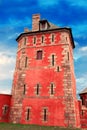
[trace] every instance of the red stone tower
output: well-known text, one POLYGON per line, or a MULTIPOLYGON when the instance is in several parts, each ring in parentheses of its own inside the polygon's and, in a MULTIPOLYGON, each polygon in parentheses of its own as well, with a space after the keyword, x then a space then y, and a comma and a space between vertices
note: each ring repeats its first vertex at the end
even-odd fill
POLYGON ((64 27, 62 28, 58 27, 51 23, 46 20, 40 20, 40 14, 35 14, 37 15, 33 15, 32 22, 32 32, 25 28, 25 32, 20 34, 17 38, 18 46, 16 62, 16 66, 13 81, 12 93, 11 110, 10 121, 15 123, 30 124, 34 124, 54 126, 64 126, 79 127, 80 125, 78 107, 78 105, 76 97, 76 88, 74 72, 73 61, 73 48, 75 47, 72 35, 71 29, 69 28, 64 27))

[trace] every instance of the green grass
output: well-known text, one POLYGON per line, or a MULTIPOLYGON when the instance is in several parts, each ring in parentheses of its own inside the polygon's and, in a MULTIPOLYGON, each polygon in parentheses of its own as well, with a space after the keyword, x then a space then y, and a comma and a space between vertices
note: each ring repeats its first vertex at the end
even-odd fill
POLYGON ((4 123, 0 123, 0 130, 80 130, 80 129, 66 128, 59 127, 45 126, 32 125, 28 125, 14 124, 4 123))

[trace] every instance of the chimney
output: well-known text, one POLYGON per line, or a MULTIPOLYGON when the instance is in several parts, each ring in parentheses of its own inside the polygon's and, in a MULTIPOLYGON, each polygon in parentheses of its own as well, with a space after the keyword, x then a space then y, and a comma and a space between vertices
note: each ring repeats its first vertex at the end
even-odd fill
POLYGON ((29 30, 28 28, 24 28, 24 32, 26 33, 30 31, 29 30))
POLYGON ((34 14, 32 17, 32 31, 38 31, 39 29, 39 24, 40 18, 40 14, 34 14))

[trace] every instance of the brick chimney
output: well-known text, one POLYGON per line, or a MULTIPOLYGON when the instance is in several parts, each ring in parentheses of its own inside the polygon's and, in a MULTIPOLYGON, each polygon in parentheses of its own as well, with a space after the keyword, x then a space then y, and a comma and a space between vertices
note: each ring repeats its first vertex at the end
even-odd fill
POLYGON ((32 31, 38 31, 39 29, 39 24, 40 18, 40 14, 34 14, 32 17, 32 31))

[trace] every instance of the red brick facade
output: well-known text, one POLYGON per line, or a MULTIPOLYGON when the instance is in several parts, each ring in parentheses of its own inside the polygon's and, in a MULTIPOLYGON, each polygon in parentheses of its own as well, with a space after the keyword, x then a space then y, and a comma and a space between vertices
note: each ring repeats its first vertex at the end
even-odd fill
POLYGON ((84 90, 87 90, 87 88, 83 90, 83 91, 85 92, 80 93, 80 99, 81 97, 80 106, 80 112, 81 126, 83 128, 87 128, 87 91, 85 91, 84 90))
POLYGON ((73 52, 74 44, 72 36, 72 33, 70 28, 60 28, 50 23, 46 20, 40 20, 40 15, 33 15, 32 32, 25 28, 25 32, 19 35, 17 39, 16 39, 18 43, 18 47, 16 61, 16 66, 13 79, 12 93, 11 104, 10 119, 9 121, 14 123, 29 124, 34 124, 52 126, 76 127, 80 127, 80 120, 79 107, 78 102, 76 96, 76 85, 74 73, 73 58, 73 52))
POLYGON ((10 107, 11 95, 0 94, 0 122, 8 122, 9 121, 9 117, 10 107))

